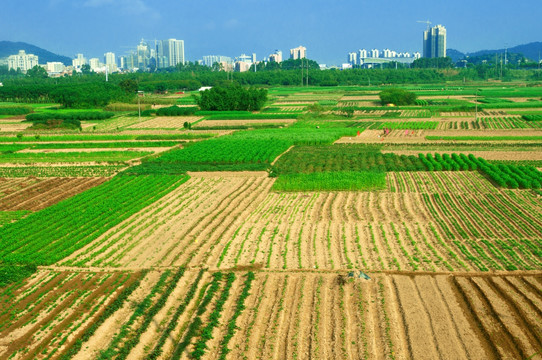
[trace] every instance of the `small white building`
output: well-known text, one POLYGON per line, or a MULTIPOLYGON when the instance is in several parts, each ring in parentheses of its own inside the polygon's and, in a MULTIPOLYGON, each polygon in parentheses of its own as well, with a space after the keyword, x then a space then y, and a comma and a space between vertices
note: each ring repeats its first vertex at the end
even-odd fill
POLYGON ((46 69, 49 74, 56 74, 64 72, 65 68, 64 64, 60 62, 47 62, 46 65, 46 69))

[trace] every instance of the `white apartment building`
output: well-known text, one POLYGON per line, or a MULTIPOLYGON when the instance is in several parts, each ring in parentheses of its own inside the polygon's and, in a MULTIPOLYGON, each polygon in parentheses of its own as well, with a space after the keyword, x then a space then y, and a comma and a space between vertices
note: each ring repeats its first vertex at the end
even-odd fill
POLYGON ((99 71, 102 64, 100 62, 99 58, 91 58, 89 61, 90 69, 93 71, 97 72, 99 71))
POLYGON ((354 65, 358 64, 357 57, 358 54, 355 52, 350 52, 348 55, 348 63, 352 65, 354 65))
POLYGON ((79 69, 84 65, 88 64, 88 63, 87 59, 82 55, 84 54, 76 54, 76 58, 72 60, 72 66, 77 69, 79 69))
POLYGON ((296 60, 297 59, 307 58, 306 57, 306 48, 302 46, 299 46, 299 47, 291 49, 290 50, 290 59, 296 60))
POLYGON ((157 48, 157 57, 163 56, 167 58, 167 66, 173 67, 179 64, 185 64, 184 40, 169 39, 167 40, 162 40, 161 48, 159 45, 157 48), (160 53, 160 48, 162 49, 162 53, 160 53))
POLYGON ((380 51, 378 49, 375 49, 371 50, 371 57, 374 58, 379 58, 380 56, 380 51))
POLYGON ((278 50, 275 50, 275 52, 273 54, 269 55, 269 61, 272 62, 276 62, 278 63, 282 62, 282 51, 278 50))
POLYGON ((107 70, 110 73, 117 72, 118 70, 117 64, 116 57, 115 53, 111 52, 108 52, 104 54, 104 59, 107 70))
POLYGON ((38 56, 31 54, 26 54, 25 50, 20 50, 17 55, 10 55, 8 58, 8 70, 14 69, 15 70, 19 69, 24 72, 32 68, 38 64, 38 56))
POLYGON ((46 65, 46 69, 48 73, 57 73, 55 74, 62 73, 65 69, 65 67, 63 63, 59 62, 47 62, 46 65))

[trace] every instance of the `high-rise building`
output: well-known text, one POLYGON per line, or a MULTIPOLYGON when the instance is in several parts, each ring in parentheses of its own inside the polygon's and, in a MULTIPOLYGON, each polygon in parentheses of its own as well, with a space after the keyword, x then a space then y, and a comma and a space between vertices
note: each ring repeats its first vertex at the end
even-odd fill
POLYGON ((366 49, 361 49, 358 51, 359 55, 359 60, 364 59, 368 57, 368 53, 366 49))
POLYGON ((441 25, 438 25, 425 31, 424 30, 423 41, 423 57, 429 58, 446 57, 446 31, 445 27, 441 25))
POLYGON ((101 64, 99 58, 93 58, 89 59, 89 65, 91 70, 97 72, 100 70, 101 64))
POLYGON ((299 47, 291 49, 290 50, 290 59, 296 60, 297 59, 307 58, 306 57, 306 48, 302 46, 299 46, 299 47))
POLYGON ((203 59, 203 64, 206 66, 211 67, 216 63, 224 63, 233 64, 233 61, 231 57, 224 56, 220 55, 206 55, 208 56, 203 56, 202 61, 203 59))
POLYGON ((104 58, 105 64, 109 73, 112 73, 118 71, 117 63, 115 53, 111 52, 108 52, 104 54, 104 58))
POLYGON ((374 58, 379 58, 380 54, 379 50, 378 49, 375 49, 371 50, 371 57, 374 58))
POLYGON ((32 68, 38 64, 38 56, 31 54, 26 54, 25 50, 20 50, 17 55, 10 55, 8 58, 8 68, 9 70, 13 69, 16 70, 18 69, 24 72, 32 68))
POLYGON ((136 49, 137 57, 137 63, 136 67, 140 69, 147 69, 150 63, 150 52, 147 43, 142 39, 140 43, 137 47, 136 49))
POLYGON ((251 65, 253 62, 253 57, 250 56, 245 54, 241 54, 240 56, 236 58, 236 61, 241 62, 243 62, 251 65))
POLYGON ((184 40, 169 39, 167 40, 162 40, 162 44, 163 52, 162 54, 159 53, 157 48, 157 57, 161 56, 165 56, 167 59, 167 66, 172 67, 176 66, 179 64, 185 64, 184 40))
POLYGON ((216 63, 222 63, 233 64, 233 61, 231 57, 224 56, 220 55, 206 55, 208 56, 203 56, 203 64, 206 66, 211 67, 216 63))
POLYGON ((84 54, 77 54, 75 59, 72 60, 72 64, 74 68, 79 69, 84 65, 88 64, 88 63, 87 59, 82 55, 84 54))
POLYGON ((357 53, 355 52, 350 52, 348 55, 348 63, 352 65, 356 65, 358 63, 357 60, 357 53))
POLYGON ((275 51, 273 54, 269 55, 269 60, 270 62, 274 62, 278 63, 282 62, 282 51, 279 50, 275 50, 275 51))

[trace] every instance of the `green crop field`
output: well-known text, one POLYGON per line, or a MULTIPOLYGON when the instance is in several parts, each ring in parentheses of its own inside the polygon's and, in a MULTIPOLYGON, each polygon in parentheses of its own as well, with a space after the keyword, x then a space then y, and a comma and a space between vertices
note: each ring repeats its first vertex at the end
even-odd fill
POLYGON ((503 81, 482 81, 473 69, 384 69, 320 70, 309 60, 309 86, 302 86, 299 69, 232 73, 199 70, 204 66, 188 64, 181 70, 112 74, 108 83, 96 81, 101 74, 40 80, 14 75, 0 87, 0 359, 403 359, 535 359, 541 350, 542 268, 542 101, 535 69, 505 69, 503 81), (226 78, 260 89, 263 80, 268 98, 240 99, 228 108, 223 105, 235 97, 217 96, 222 111, 199 110, 196 89, 209 83, 223 91, 226 78), (383 106, 378 94, 393 85, 418 96, 406 105, 383 106), (65 119, 81 121, 81 129, 54 128, 28 129, 25 116, 47 122, 65 119), (78 91, 79 96, 62 98, 54 94, 59 89, 78 91), (130 90, 144 90, 139 100, 144 112, 140 118, 138 100, 130 90), (93 98, 110 94, 110 102, 93 98))

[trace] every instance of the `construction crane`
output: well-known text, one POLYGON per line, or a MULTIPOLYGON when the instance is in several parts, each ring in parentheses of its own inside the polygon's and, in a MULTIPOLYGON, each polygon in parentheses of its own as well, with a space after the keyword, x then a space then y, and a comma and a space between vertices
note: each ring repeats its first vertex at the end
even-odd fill
POLYGON ((429 20, 425 21, 416 21, 419 23, 426 23, 427 25, 427 30, 431 29, 430 28, 431 23, 432 24, 429 20))

